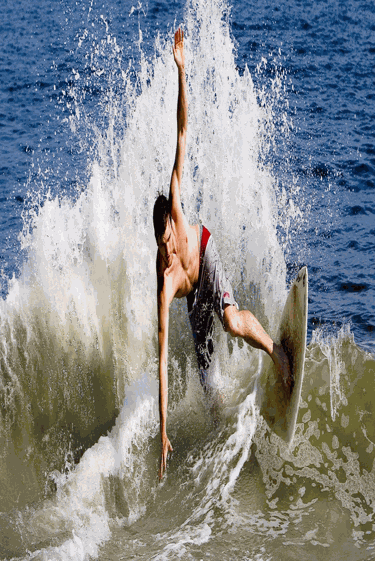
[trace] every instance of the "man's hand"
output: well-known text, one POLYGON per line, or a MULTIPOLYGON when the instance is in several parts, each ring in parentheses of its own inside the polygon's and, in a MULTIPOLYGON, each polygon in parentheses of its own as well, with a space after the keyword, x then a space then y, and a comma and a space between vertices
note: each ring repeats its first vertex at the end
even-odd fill
POLYGON ((175 33, 175 38, 174 45, 173 49, 174 59, 178 68, 183 69, 185 65, 184 49, 183 40, 184 35, 183 31, 179 28, 175 33))
POLYGON ((163 474, 166 470, 167 464, 167 460, 168 452, 172 452, 174 450, 173 449, 168 438, 166 434, 161 436, 161 456, 159 474, 159 480, 161 480, 163 476, 163 474))

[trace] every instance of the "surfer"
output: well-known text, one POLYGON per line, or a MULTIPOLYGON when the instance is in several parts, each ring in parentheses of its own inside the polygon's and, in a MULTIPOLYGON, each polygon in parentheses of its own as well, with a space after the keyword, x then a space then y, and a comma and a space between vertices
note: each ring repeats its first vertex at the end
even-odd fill
POLYGON ((159 402, 161 445, 161 455, 159 477, 161 479, 166 468, 168 453, 173 450, 166 431, 168 392, 167 366, 169 307, 174 298, 187 297, 190 322, 192 327, 201 383, 206 391, 208 390, 206 374, 213 352, 213 315, 216 311, 224 329, 234 337, 241 337, 251 346, 264 351, 271 357, 282 377, 286 386, 291 385, 289 362, 281 346, 274 343, 251 312, 247 310, 239 310, 234 298, 232 288, 225 275, 213 238, 207 229, 198 225, 189 225, 182 209, 180 195, 186 140, 188 117, 187 89, 185 76, 184 35, 182 29, 175 32, 173 51, 174 58, 178 71, 177 144, 175 160, 170 183, 169 199, 161 194, 156 200, 153 213, 155 235, 158 248, 156 264, 157 276, 158 331, 159 353, 159 402))

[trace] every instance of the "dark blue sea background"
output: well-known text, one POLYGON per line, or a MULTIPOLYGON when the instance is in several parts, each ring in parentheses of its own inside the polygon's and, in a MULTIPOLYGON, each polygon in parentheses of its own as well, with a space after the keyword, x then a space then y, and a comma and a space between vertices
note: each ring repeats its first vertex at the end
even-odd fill
POLYGON ((175 0, 38 0, 34 2, 0 0, 0 411, 0 559, 217 559, 267 560, 375 559, 375 2, 360 0, 269 1, 175 0), (305 376, 295 439, 290 449, 269 430, 257 411, 250 378, 259 374, 260 357, 231 341, 222 353, 223 424, 214 427, 194 367, 194 356, 185 308, 171 306, 168 431, 175 450, 162 485, 157 480, 159 453, 156 312, 152 207, 155 194, 169 179, 174 154, 169 141, 174 132, 177 83, 171 48, 173 32, 181 24, 186 30, 190 136, 185 164, 183 193, 187 211, 212 221, 225 266, 232 279, 247 278, 233 288, 250 305, 271 328, 287 289, 301 267, 307 265, 309 276, 309 310, 305 376), (238 155, 238 162, 228 161, 229 155, 238 155))
POLYGON ((235 3, 233 11, 233 32, 238 42, 238 65, 248 64, 253 72, 261 57, 276 61, 285 72, 286 97, 293 126, 288 144, 281 143, 283 150, 280 159, 274 162, 281 181, 287 186, 294 180, 303 187, 300 195, 304 217, 304 224, 291 242, 291 251, 285 256, 289 267, 294 268, 295 263, 306 263, 310 271, 310 329, 318 325, 351 323, 356 339, 363 344, 374 345, 374 227, 375 223, 374 192, 374 165, 375 69, 374 64, 375 18, 374 3, 354 2, 319 1, 306 4, 302 2, 250 3, 244 8, 241 3, 235 3))

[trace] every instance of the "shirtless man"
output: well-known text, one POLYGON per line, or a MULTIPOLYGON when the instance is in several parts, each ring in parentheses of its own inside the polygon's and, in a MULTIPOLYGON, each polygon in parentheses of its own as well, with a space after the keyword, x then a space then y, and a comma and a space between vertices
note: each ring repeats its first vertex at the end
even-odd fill
POLYGON ((290 370, 288 360, 281 346, 274 343, 251 312, 245 310, 239 311, 233 296, 232 288, 226 278, 212 237, 206 228, 198 225, 190 226, 182 210, 180 195, 188 120, 188 109, 184 61, 183 31, 179 28, 175 34, 173 52, 178 71, 179 88, 177 114, 177 147, 170 185, 169 200, 163 195, 159 195, 155 203, 153 216, 155 233, 158 249, 156 265, 157 275, 158 329, 159 353, 159 401, 161 444, 161 455, 159 477, 161 479, 166 468, 168 453, 173 450, 166 431, 168 392, 167 364, 169 307, 174 297, 180 298, 187 297, 190 322, 192 326, 201 382, 206 391, 206 370, 210 363, 213 350, 213 311, 217 313, 224 329, 234 337, 241 337, 251 346, 264 351, 271 357, 277 368, 282 373, 285 385, 291 385, 290 370))

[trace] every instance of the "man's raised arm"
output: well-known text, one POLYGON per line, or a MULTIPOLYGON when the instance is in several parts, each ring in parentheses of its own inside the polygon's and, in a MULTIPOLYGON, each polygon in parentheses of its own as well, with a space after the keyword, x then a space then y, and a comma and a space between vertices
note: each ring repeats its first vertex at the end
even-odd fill
POLYGON ((171 178, 169 198, 170 197, 172 217, 177 218, 176 213, 183 210, 181 208, 180 195, 181 183, 186 143, 186 138, 188 119, 188 113, 187 90, 185 74, 185 60, 183 39, 184 35, 182 30, 178 29, 175 34, 173 52, 178 71, 179 91, 178 96, 177 119, 177 144, 175 160, 171 178))

